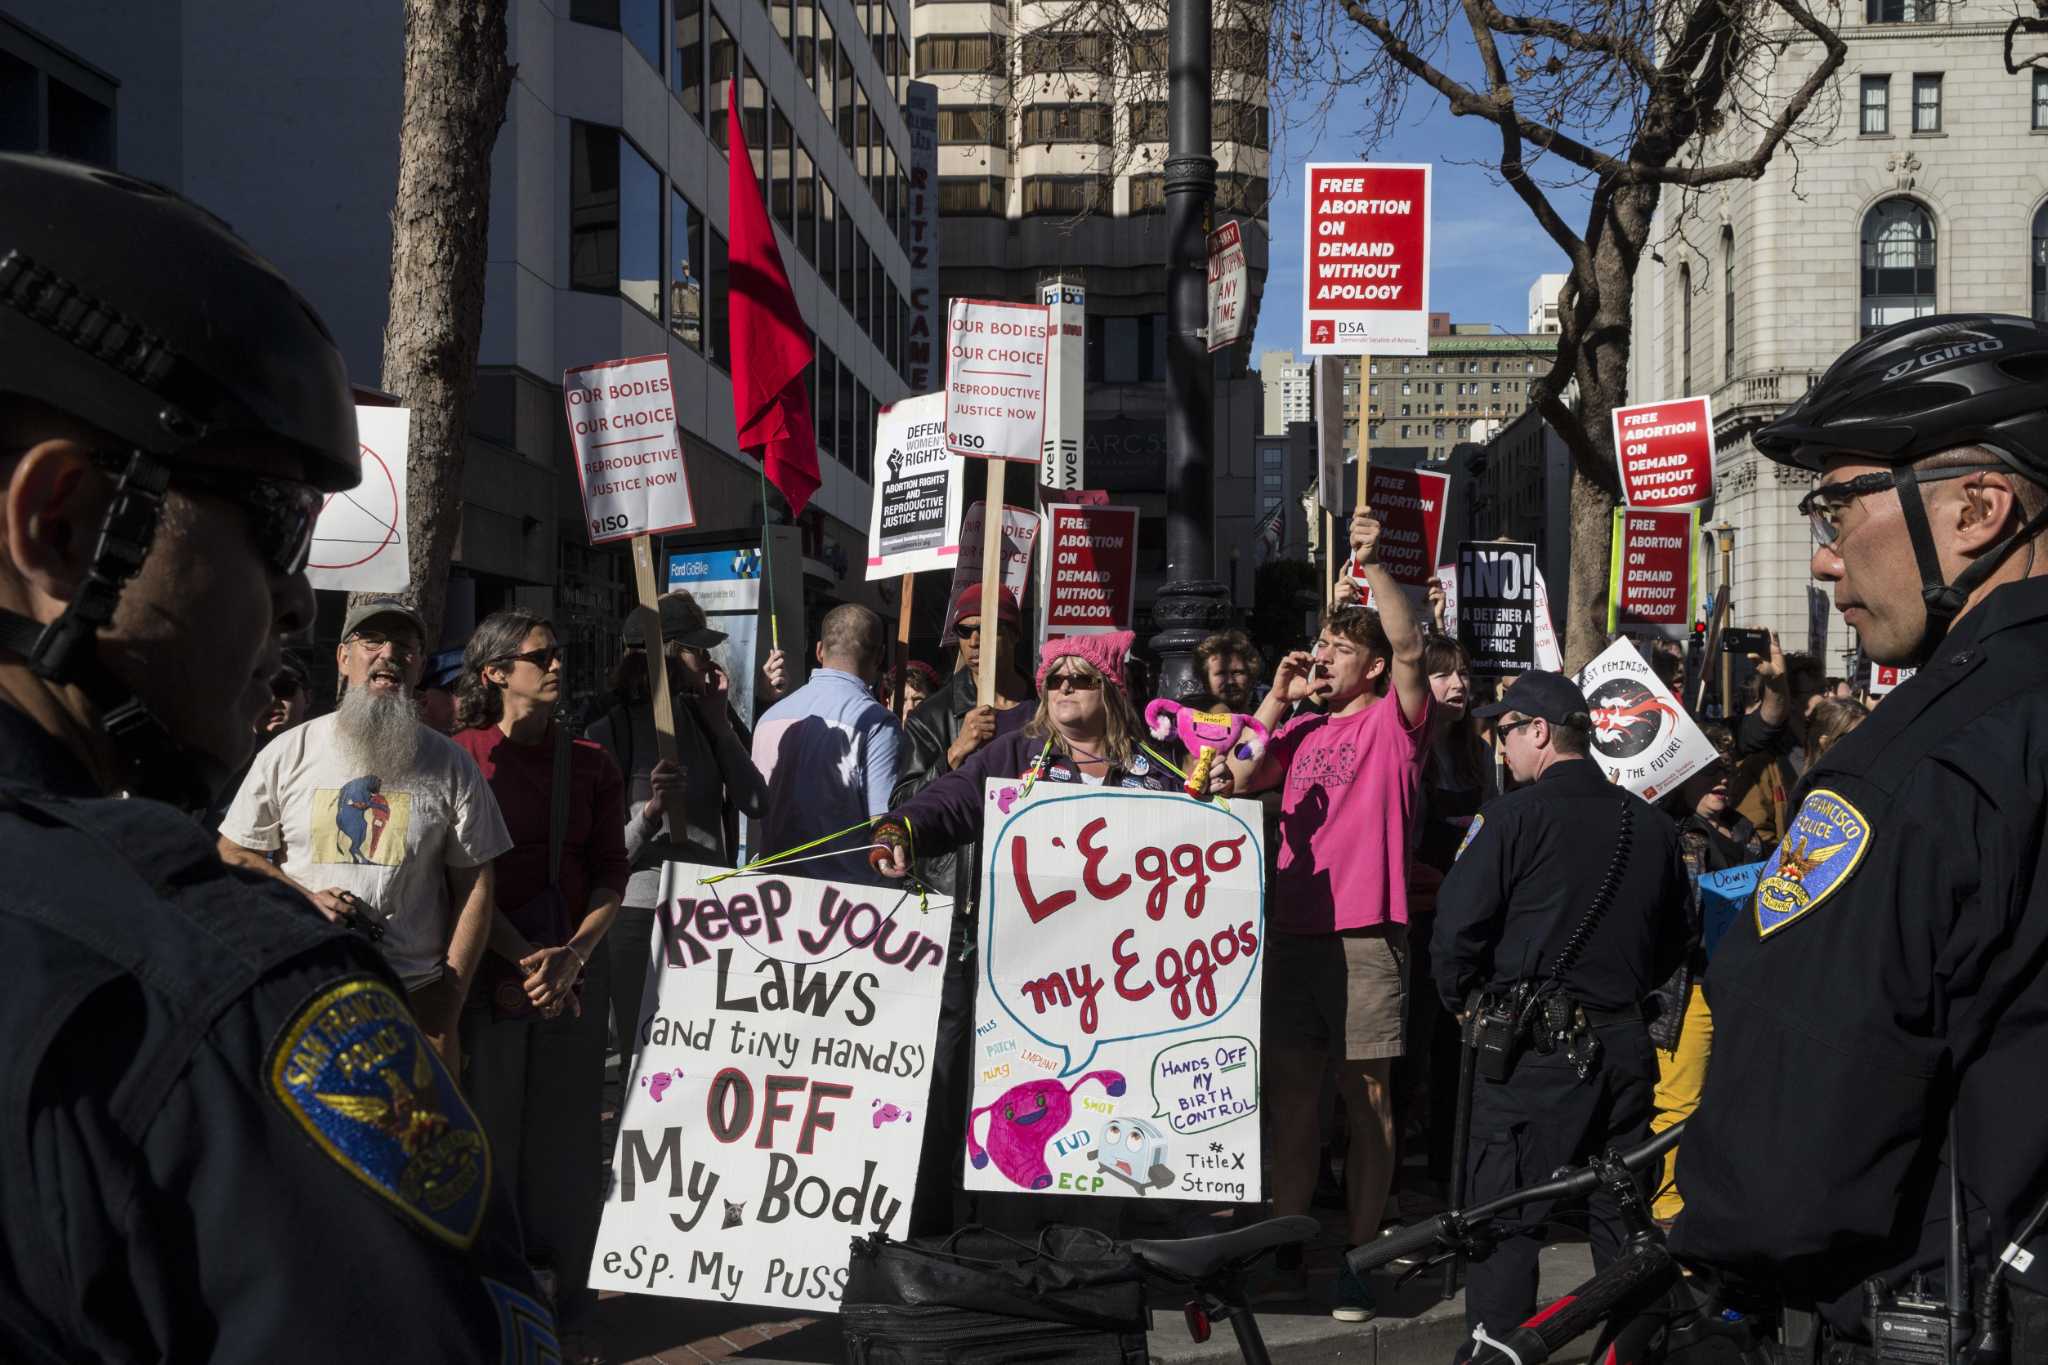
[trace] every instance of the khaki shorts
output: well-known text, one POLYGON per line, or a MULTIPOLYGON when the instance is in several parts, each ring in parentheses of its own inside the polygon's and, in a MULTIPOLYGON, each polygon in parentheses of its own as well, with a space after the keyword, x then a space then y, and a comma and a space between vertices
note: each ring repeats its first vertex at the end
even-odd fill
POLYGON ((1268 933, 1262 1010, 1265 1045, 1338 1055, 1349 1061, 1398 1057, 1403 1054, 1408 970, 1407 926, 1392 923, 1335 933, 1306 935, 1268 933))

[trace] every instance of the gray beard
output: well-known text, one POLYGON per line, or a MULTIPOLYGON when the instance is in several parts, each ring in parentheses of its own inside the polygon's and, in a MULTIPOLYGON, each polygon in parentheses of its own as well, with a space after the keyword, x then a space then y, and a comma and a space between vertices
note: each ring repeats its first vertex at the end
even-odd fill
POLYGON ((337 733, 343 753, 353 767, 388 781, 411 773, 419 752, 421 728, 412 696, 405 688, 394 694, 378 695, 366 687, 351 687, 345 692, 335 712, 337 733))

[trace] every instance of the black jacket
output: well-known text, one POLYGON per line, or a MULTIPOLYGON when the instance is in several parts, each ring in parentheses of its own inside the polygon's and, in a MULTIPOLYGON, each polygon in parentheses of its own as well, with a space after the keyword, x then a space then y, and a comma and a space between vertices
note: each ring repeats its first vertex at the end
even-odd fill
POLYGON ((496 1361, 553 1338, 553 1320, 528 1271, 511 1203, 494 1183, 488 1139, 410 1016, 402 986, 371 946, 327 922, 280 882, 222 866, 211 838, 192 818, 152 801, 99 799, 71 758, 11 707, 0 706, 0 960, 9 963, 9 988, 0 995, 0 1114, 0 1359, 11 1361, 237 1361, 336 1358, 496 1361))
MULTIPOLYGON (((959 733, 963 719, 976 706, 977 686, 973 673, 958 668, 944 684, 909 713, 904 722, 904 745, 899 751, 898 777, 889 799, 892 811, 903 807, 935 779, 949 771, 946 755, 959 733)), ((952 897, 956 906, 964 908, 972 906, 977 876, 971 842, 965 849, 918 859, 916 875, 934 890, 952 897)), ((998 736, 1023 728, 1035 713, 1036 702, 1026 700, 1010 710, 996 712, 998 736)))

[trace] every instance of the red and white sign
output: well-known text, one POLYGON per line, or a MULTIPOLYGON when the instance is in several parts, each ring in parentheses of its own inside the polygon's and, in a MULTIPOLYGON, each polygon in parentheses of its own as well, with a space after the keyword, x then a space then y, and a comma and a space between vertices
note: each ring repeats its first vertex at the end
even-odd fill
POLYGON ((1696 510, 1673 511, 1619 508, 1614 511, 1608 628, 1610 633, 1655 634, 1681 640, 1687 636, 1696 613, 1694 568, 1698 542, 1696 510))
MULTIPOLYGON (((1435 579, 1441 546, 1450 476, 1432 472, 1374 465, 1368 467, 1367 501, 1370 508, 1383 526, 1377 555, 1398 583, 1423 590, 1435 579)), ((1355 562, 1346 565, 1358 587, 1368 587, 1355 562)))
POLYGON ((1872 664, 1869 692, 1874 697, 1884 695, 1894 690, 1917 672, 1917 668, 1872 664))
POLYGON ((401 407, 356 406, 362 476, 355 489, 327 494, 315 525, 306 571, 309 584, 316 589, 382 592, 402 592, 409 584, 409 558, 406 540, 407 474, 410 411, 401 407))
POLYGON ((1239 223, 1232 219, 1208 234, 1207 284, 1208 312, 1208 350, 1214 352, 1234 343, 1242 337, 1247 313, 1248 267, 1239 223))
POLYGON ((587 527, 593 544, 691 528, 696 522, 675 408, 668 358, 666 353, 611 361, 570 370, 564 373, 564 398, 587 527))
POLYGON ((1428 295, 1431 168, 1425 164, 1307 164, 1303 275, 1303 354, 1397 355, 1420 356, 1428 354, 1428 295))
POLYGON ((1039 463, 1048 402, 1048 361, 1050 321, 1046 306, 955 298, 951 303, 948 319, 946 439, 949 450, 971 457, 1039 463))
POLYGON ((1099 633, 1132 628, 1134 619, 1136 558, 1139 510, 1131 506, 1055 504, 1046 510, 1051 566, 1044 596, 1045 637, 1099 633))
POLYGON ((1710 500, 1713 491, 1714 443, 1709 399, 1703 396, 1616 408, 1611 415, 1624 503, 1633 508, 1672 509, 1696 507, 1710 500))

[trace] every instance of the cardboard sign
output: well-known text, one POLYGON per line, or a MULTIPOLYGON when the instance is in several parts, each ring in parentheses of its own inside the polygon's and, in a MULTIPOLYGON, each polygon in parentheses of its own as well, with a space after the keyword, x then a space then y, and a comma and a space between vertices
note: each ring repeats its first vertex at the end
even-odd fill
POLYGON ((1039 462, 1048 401, 1049 312, 1043 304, 1021 304, 954 298, 949 309, 945 429, 948 449, 975 458, 1039 462))
POLYGON ((1428 354, 1428 300, 1431 167, 1425 164, 1307 164, 1303 263, 1303 355, 1334 354, 1420 356, 1428 354))
POLYGON ((1894 690, 1917 672, 1917 668, 1872 664, 1869 691, 1873 697, 1884 695, 1894 690))
MULTIPOLYGON (((1030 510, 1006 505, 1004 509, 1003 586, 1012 593, 1021 610, 1029 577, 1033 551, 1040 529, 1040 518, 1030 510)), ((968 507, 961 524, 959 542, 973 548, 957 558, 947 600, 948 616, 941 643, 949 645, 956 641, 950 607, 967 588, 982 583, 981 555, 973 551, 983 544, 983 502, 976 502, 968 507)))
POLYGON ((326 495, 315 528, 306 570, 310 585, 316 589, 355 591, 400 592, 409 586, 409 558, 406 540, 407 479, 410 411, 399 407, 356 406, 362 477, 356 488, 326 495))
POLYGON ((1613 514, 1608 633, 1648 634, 1681 641, 1688 637, 1696 612, 1697 559, 1699 542, 1697 510, 1668 511, 1616 508, 1613 514))
POLYGON ((1534 544, 1514 542, 1461 542, 1457 556, 1454 607, 1447 603, 1447 614, 1454 609, 1458 637, 1466 652, 1475 677, 1511 677, 1541 666, 1537 650, 1538 584, 1534 544))
POLYGON ((1248 267, 1239 223, 1232 219, 1208 234, 1207 290, 1208 304, 1208 350, 1212 352, 1225 348, 1241 338, 1248 311, 1248 267))
MULTIPOLYGON (((1535 631, 1536 667, 1548 671, 1562 671, 1562 651, 1550 614, 1546 580, 1539 564, 1535 569, 1536 597, 1535 631)), ((1439 567, 1437 577, 1445 598, 1444 616, 1450 632, 1460 638, 1459 614, 1458 567, 1456 563, 1439 567)))
POLYGON ((1702 950, 1711 958, 1729 927, 1751 905, 1763 870, 1771 860, 1767 859, 1714 872, 1702 873, 1697 881, 1701 913, 1702 950))
POLYGON ((1047 511, 1047 535, 1052 567, 1044 589, 1045 637, 1109 632, 1132 628, 1135 614, 1135 586, 1139 509, 1127 506, 1053 504, 1047 511))
POLYGON ((1342 528, 1353 510, 1345 501, 1345 473, 1349 458, 1344 439, 1344 404, 1342 396, 1342 361, 1333 355, 1315 359, 1313 373, 1313 408, 1316 423, 1318 472, 1317 500, 1320 507, 1337 520, 1338 544, 1324 551, 1333 558, 1348 543, 1342 528))
POLYGON ((934 393, 906 399, 881 409, 878 423, 866 577, 871 580, 919 571, 952 568, 959 559, 960 525, 966 500, 964 462, 946 449, 944 435, 944 394, 934 393))
POLYGON ((1659 403, 1631 405, 1613 409, 1612 422, 1624 503, 1631 508, 1672 509, 1696 507, 1711 499, 1714 485, 1714 440, 1709 398, 1697 397, 1659 403))
POLYGON ((910 268, 908 280, 909 327, 905 342, 905 377, 911 392, 922 393, 940 388, 939 337, 940 325, 938 175, 937 161, 939 100, 934 84, 913 80, 904 86, 903 118, 910 139, 904 247, 910 268))
POLYGON ((1016 781, 990 780, 985 795, 984 902, 973 1058, 974 1091, 962 1167, 966 1189, 1248 1203, 1262 1198, 1259 1138, 1260 955, 1265 938, 1261 823, 1257 802, 1205 803, 1176 793, 1092 789, 1075 783, 1038 781, 1027 795, 1016 781))
POLYGON ((692 528, 696 522, 676 415, 668 358, 666 353, 606 362, 564 372, 564 398, 586 523, 593 544, 692 528))
POLYGON ((1588 702, 1593 725, 1592 753, 1613 782, 1652 802, 1674 790, 1691 775, 1718 759, 1718 751, 1655 673, 1631 641, 1625 638, 1615 641, 1581 671, 1576 680, 1588 702))
POLYGON ((792 877, 744 877, 702 884, 725 869, 670 862, 663 870, 635 1068, 628 1080, 613 1169, 591 1267, 592 1288, 831 1311, 841 1299, 851 1239, 879 1230, 904 1236, 921 1148, 951 903, 934 895, 924 915, 913 892, 792 877))

